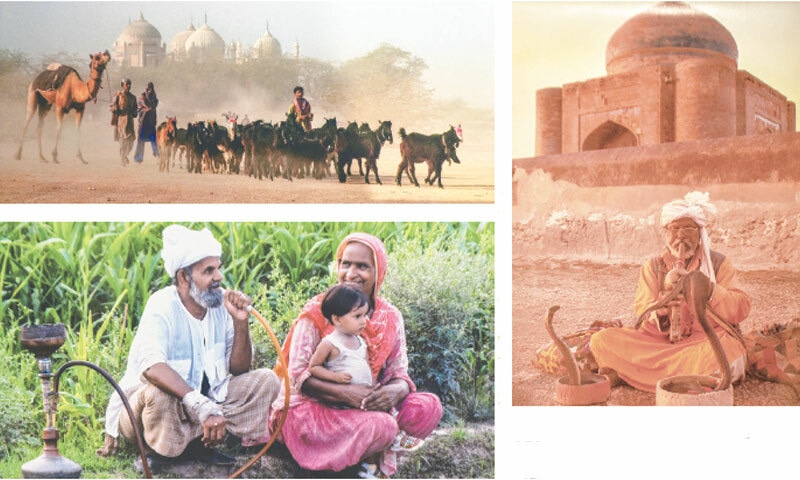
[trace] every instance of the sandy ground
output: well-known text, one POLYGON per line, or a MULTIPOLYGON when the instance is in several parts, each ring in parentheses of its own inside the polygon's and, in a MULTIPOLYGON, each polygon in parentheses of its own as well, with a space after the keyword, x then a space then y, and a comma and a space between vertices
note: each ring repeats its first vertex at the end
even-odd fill
MULTIPOLYGON (((751 314, 741 325, 744 333, 773 322, 785 322, 800 317, 800 270, 797 266, 800 243, 800 185, 791 183, 712 184, 691 186, 665 185, 618 187, 579 187, 566 182, 554 182, 540 172, 521 176, 518 170, 515 184, 517 199, 513 205, 512 316, 512 405, 555 405, 555 378, 533 368, 531 364, 537 348, 551 342, 543 326, 547 312, 552 305, 560 305, 553 325, 562 336, 587 327, 594 321, 619 319, 628 325, 633 319, 632 306, 641 263, 662 248, 663 242, 658 226, 660 210, 664 203, 681 197, 691 190, 707 191, 719 212, 718 218, 709 228, 712 247, 731 259, 752 302, 751 314)), ((800 401, 788 386, 758 381, 748 377, 743 384, 734 387, 735 405, 799 405, 800 401)), ((612 389, 609 405, 654 405, 656 396, 623 386, 612 389)))
MULTIPOLYGON (((401 187, 395 184, 395 177, 400 159, 398 141, 384 146, 377 163, 383 185, 365 184, 363 177, 352 176, 344 186, 334 176, 326 179, 258 180, 243 175, 205 174, 190 174, 179 168, 161 173, 149 147, 145 151, 144 163, 122 167, 118 157, 118 145, 113 141, 111 126, 84 122, 81 131, 81 150, 88 165, 81 164, 75 157, 77 143, 73 125, 65 124, 63 137, 59 146, 59 164, 39 162, 34 132, 35 120, 27 133, 21 161, 13 160, 18 143, 8 138, 0 142, 0 203, 89 203, 98 204, 131 203, 364 203, 494 203, 494 150, 491 132, 472 132, 475 142, 462 144, 457 151, 462 164, 445 164, 442 175, 443 189, 424 185, 427 166, 416 168, 421 187, 414 187, 404 176, 401 187), (479 144, 481 138, 490 139, 479 144)), ((53 147, 55 124, 48 122, 43 137, 43 149, 47 158, 53 147)))
MULTIPOLYGON (((547 310, 554 304, 562 307, 555 315, 554 326, 557 332, 566 334, 587 327, 595 320, 621 319, 625 324, 633 318, 632 307, 638 275, 639 265, 614 265, 589 262, 564 262, 515 258, 513 264, 513 324, 512 328, 513 348, 512 404, 516 406, 529 405, 555 405, 555 378, 531 367, 536 349, 550 341, 544 327, 547 310)), ((800 316, 795 299, 800 296, 800 272, 754 270, 740 272, 740 279, 753 300, 751 314, 741 327, 745 332, 776 321, 787 321, 800 316)), ((758 381, 749 377, 743 383, 734 387, 734 401, 736 405, 800 405, 800 401, 788 386, 758 381)), ((608 405, 655 405, 655 395, 620 386, 613 389, 608 405)))

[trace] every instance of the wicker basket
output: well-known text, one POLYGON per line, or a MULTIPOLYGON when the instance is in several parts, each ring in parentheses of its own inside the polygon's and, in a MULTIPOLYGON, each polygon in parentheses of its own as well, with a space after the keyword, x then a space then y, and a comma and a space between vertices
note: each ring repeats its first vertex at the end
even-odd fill
POLYGON ((599 404, 605 404, 609 397, 611 390, 611 386, 607 377, 591 373, 581 373, 581 385, 569 385, 569 376, 560 377, 556 385, 556 401, 559 405, 572 406, 579 406, 599 404))
POLYGON ((715 390, 720 381, 717 377, 702 375, 680 375, 661 379, 656 385, 656 406, 734 406, 733 385, 724 390, 715 390))

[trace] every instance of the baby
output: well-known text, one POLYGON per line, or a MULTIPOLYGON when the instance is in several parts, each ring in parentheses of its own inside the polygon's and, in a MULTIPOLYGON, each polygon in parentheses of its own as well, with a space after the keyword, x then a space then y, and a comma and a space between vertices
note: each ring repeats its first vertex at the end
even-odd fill
MULTIPOLYGON (((373 379, 371 369, 367 359, 367 343, 361 335, 365 328, 368 320, 369 298, 360 290, 345 283, 329 288, 323 296, 321 304, 322 315, 334 326, 334 331, 321 340, 309 362, 309 373, 314 377, 326 381, 344 384, 359 384, 373 387, 373 379)), ((424 440, 411 436, 400 430, 390 449, 394 451, 412 452, 423 446, 424 440)), ((397 410, 392 408, 391 413, 396 418, 397 410)))

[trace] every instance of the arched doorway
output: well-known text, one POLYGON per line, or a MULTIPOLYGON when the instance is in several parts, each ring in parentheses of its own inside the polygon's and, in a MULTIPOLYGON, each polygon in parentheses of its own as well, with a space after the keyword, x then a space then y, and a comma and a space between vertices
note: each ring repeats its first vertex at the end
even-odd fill
POLYGON ((583 144, 582 151, 596 150, 636 146, 638 145, 638 140, 633 132, 627 128, 619 124, 612 121, 607 121, 599 126, 587 136, 583 144))

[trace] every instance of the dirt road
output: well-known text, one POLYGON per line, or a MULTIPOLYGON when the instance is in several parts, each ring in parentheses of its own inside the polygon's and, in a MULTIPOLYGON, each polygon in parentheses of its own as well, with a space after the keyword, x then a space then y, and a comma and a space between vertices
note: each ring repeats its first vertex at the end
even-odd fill
MULTIPOLYGON (((68 126, 59 146, 59 164, 39 162, 34 133, 29 133, 25 141, 22 159, 18 161, 13 158, 18 144, 9 140, 0 142, 0 203, 50 203, 105 204, 190 203, 195 204, 226 203, 371 203, 494 203, 494 149, 492 141, 464 143, 457 149, 461 164, 444 165, 442 176, 443 189, 423 184, 427 166, 418 167, 417 174, 421 187, 414 187, 404 176, 401 187, 395 184, 395 177, 400 159, 398 143, 384 145, 377 165, 383 185, 365 184, 363 177, 353 176, 342 186, 334 176, 326 179, 259 180, 242 175, 206 174, 190 174, 178 167, 166 172, 159 172, 157 164, 148 147, 142 164, 121 165, 117 155, 118 147, 111 137, 113 131, 106 125, 83 122, 81 144, 82 152, 88 166, 75 160, 76 138, 70 135, 68 126)), ((53 146, 54 127, 48 123, 43 140, 43 148, 48 159, 53 146)), ((474 131, 474 139, 492 138, 490 131, 484 135, 474 131)))

